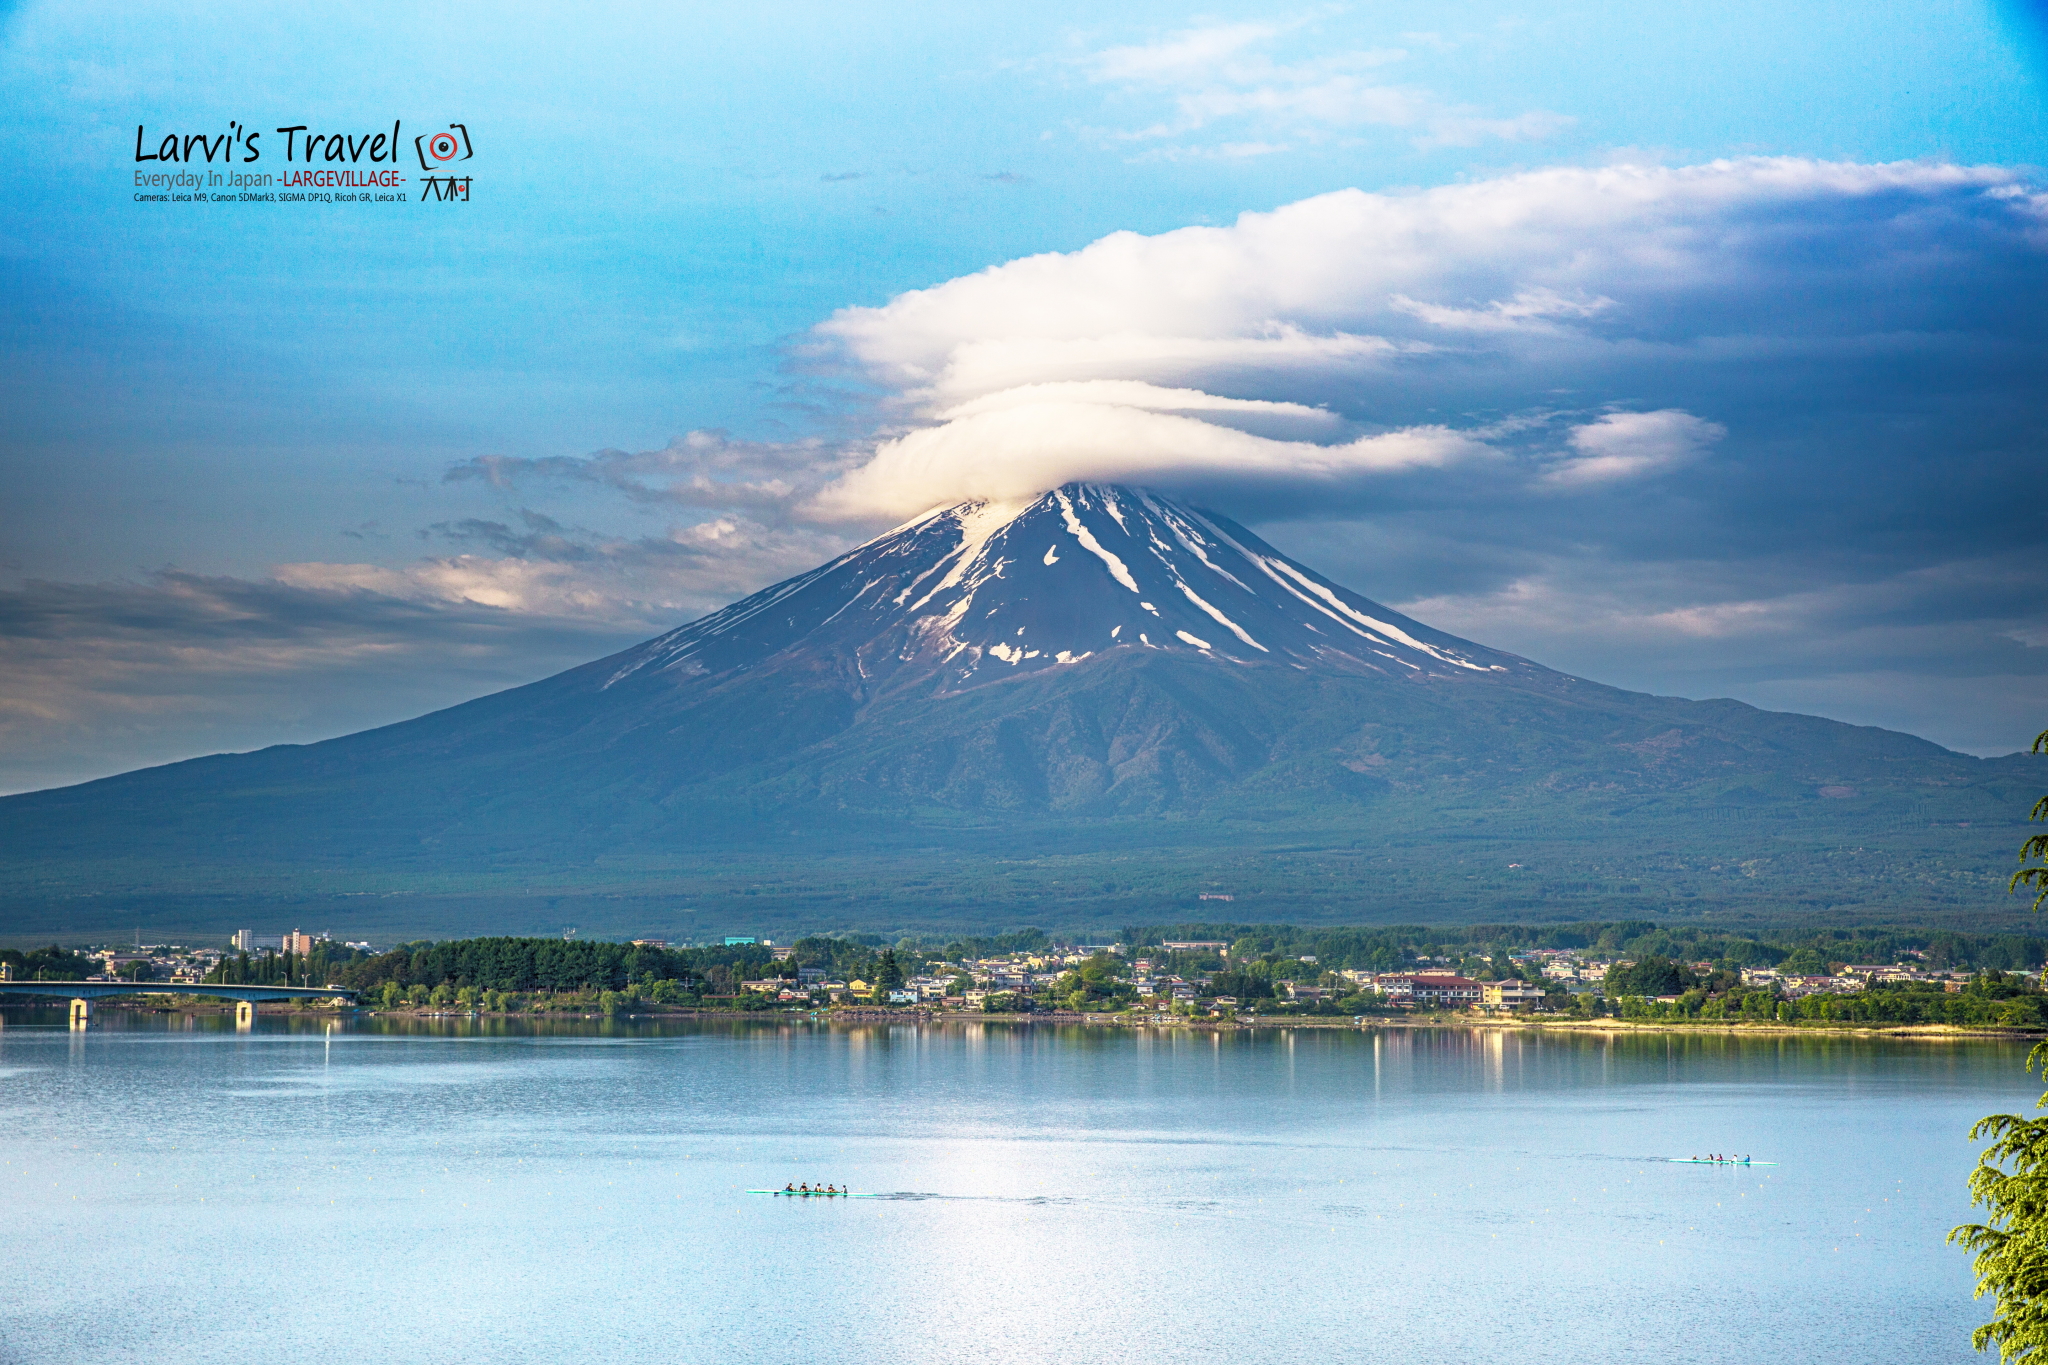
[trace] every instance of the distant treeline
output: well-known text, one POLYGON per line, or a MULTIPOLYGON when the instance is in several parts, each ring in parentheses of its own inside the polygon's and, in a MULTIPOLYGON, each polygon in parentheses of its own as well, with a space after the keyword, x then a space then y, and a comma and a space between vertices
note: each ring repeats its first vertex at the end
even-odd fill
POLYGON ((307 954, 269 951, 253 955, 245 952, 226 955, 204 978, 208 982, 217 984, 284 985, 318 985, 330 983, 351 966, 367 957, 365 952, 326 940, 317 940, 307 954))
POLYGON ((2028 980, 2014 979, 1992 968, 1967 984, 1959 993, 1948 993, 1940 984, 1916 982, 1875 983, 1863 991, 1812 995, 1793 1000, 1779 1000, 1769 992, 1734 989, 1715 997, 1703 989, 1691 989, 1672 1002, 1629 996, 1619 1002, 1620 1017, 1641 1020, 1718 1019, 1764 1021, 1814 1021, 1903 1025, 1925 1024, 1986 1025, 2038 1029, 2048 1024, 2048 998, 2028 980))
POLYGON ((508 991, 543 992, 619 990, 629 985, 672 980, 688 990, 724 994, 736 992, 735 982, 768 974, 772 961, 771 949, 754 944, 679 950, 593 940, 495 937, 406 944, 342 969, 332 983, 361 991, 393 983, 401 987, 446 985, 508 991))
POLYGON ((1883 929, 1810 930, 1738 934, 1645 921, 1612 921, 1554 925, 1391 926, 1323 929, 1271 924, 1200 923, 1126 927, 1121 941, 1139 948, 1171 941, 1220 941, 1230 943, 1232 959, 1257 955, 1314 956, 1327 969, 1396 970, 1421 957, 1489 957, 1520 950, 1546 948, 1639 958, 1655 955, 1681 961, 1710 961, 1740 967, 1775 967, 1798 954, 1804 960, 1842 962, 1892 962, 1908 951, 1923 953, 1929 967, 2028 970, 2048 962, 2048 938, 2018 934, 1972 935, 1939 930, 1883 929))
POLYGON ((795 976, 802 968, 813 968, 836 980, 874 980, 926 961, 991 956, 1043 947, 1047 935, 1036 929, 927 947, 909 939, 890 946, 877 936, 811 937, 797 941, 790 957, 778 960, 770 948, 757 944, 669 949, 593 940, 500 937, 405 944, 387 952, 339 966, 330 976, 331 983, 364 992, 392 982, 403 988, 447 986, 521 992, 615 991, 667 981, 686 992, 717 996, 736 995, 745 980, 795 976))
MULTIPOLYGON (((1253 972, 1269 982, 1347 969, 1399 971, 1426 957, 1511 975, 1505 955, 1525 949, 1556 948, 1609 956, 1820 972, 1833 962, 1893 962, 1906 952, 1922 953, 1928 967, 2023 971, 2048 963, 2048 938, 2017 934, 1973 935, 1945 931, 1845 930, 1733 934, 1642 921, 1613 921, 1563 925, 1395 926, 1332 928, 1209 922, 1127 927, 1119 941, 1190 970, 1253 972), (1227 957, 1214 951, 1166 954, 1166 941, 1204 941, 1230 944, 1227 957), (1317 971, 1296 970, 1293 959, 1314 957, 1317 971)), ((226 957, 210 979, 227 983, 324 982, 366 992, 389 984, 528 992, 615 991, 667 981, 686 993, 734 996, 744 980, 791 976, 808 967, 836 980, 875 979, 936 964, 1038 951, 1051 945, 1044 930, 1029 928, 1008 933, 937 941, 904 936, 891 944, 878 935, 813 936, 799 940, 785 959, 761 944, 666 948, 593 940, 498 937, 408 943, 373 957, 326 942, 298 960, 275 953, 226 957)), ((55 949, 0 953, 23 976, 87 971, 89 960, 55 949)), ((1248 997, 1270 994, 1253 981, 1233 982, 1248 997)))

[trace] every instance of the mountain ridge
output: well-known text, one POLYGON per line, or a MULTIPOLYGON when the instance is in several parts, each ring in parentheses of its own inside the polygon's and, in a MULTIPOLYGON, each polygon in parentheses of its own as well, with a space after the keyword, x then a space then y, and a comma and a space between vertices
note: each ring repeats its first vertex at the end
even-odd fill
POLYGON ((324 743, 210 757, 0 801, 0 932, 67 913, 187 914, 200 904, 350 895, 360 881, 399 897, 442 896, 490 928, 491 900, 630 901, 638 918, 762 913, 761 887, 733 889, 739 867, 772 868, 774 913, 830 915, 866 894, 967 928, 1026 920, 1080 879, 1119 916, 1186 907, 1215 867, 1280 846, 1320 847, 1349 871, 1287 874, 1281 918, 1426 918, 1417 911, 1664 914, 1796 903, 1800 913, 1953 913, 1994 899, 2039 763, 1960 756, 1912 736, 1722 702, 1652 697, 1587 681, 1429 627, 1299 565, 1232 520, 1147 491, 1084 483, 1022 501, 937 508, 816 568, 634 647, 528 685, 324 743), (1483 848, 1501 869, 1573 864, 1533 896, 1448 867, 1483 848), (967 905, 918 884, 917 857, 951 876, 967 905), (1882 841, 1888 864, 1855 866, 1847 851, 1882 841), (1004 872, 1022 860, 1072 871, 1057 878, 1004 872), (862 859, 894 870, 863 891, 862 859), (1361 870, 1366 847, 1400 875, 1361 870))

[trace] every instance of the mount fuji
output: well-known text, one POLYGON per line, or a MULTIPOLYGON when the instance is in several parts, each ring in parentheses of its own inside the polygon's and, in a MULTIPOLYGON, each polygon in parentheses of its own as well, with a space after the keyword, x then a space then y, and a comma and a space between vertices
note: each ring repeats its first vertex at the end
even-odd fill
POLYGON ((1991 915, 2041 764, 2025 756, 1977 760, 1907 735, 1721 702, 1656 697, 1605 687, 1436 630, 1331 582, 1225 517, 1143 489, 1074 483, 1030 499, 937 508, 824 565, 620 654, 428 716, 322 743, 208 757, 0 802, 0 934, 138 922, 199 930, 267 907, 302 918, 325 912, 364 933, 552 929, 567 918, 624 932, 1096 924, 1230 907, 1229 917, 1321 922, 1719 914, 1726 917, 1991 915))
POLYGON ((1264 664, 1390 676, 1538 672, 1536 665, 1432 630, 1333 584, 1290 560, 1235 523, 1150 493, 1112 486, 1075 484, 1017 503, 978 501, 932 511, 830 563, 632 650, 604 684, 607 689, 641 673, 720 678, 797 651, 843 659, 853 666, 864 694, 904 683, 948 694, 1053 670, 1122 651, 1193 655, 1215 663, 1264 664))

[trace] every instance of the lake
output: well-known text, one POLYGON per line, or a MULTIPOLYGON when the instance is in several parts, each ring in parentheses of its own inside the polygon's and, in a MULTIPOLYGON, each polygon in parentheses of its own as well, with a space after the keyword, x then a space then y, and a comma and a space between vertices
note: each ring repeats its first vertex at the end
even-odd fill
POLYGON ((1971 1301, 1968 1258, 1941 1239, 1967 1216, 1968 1125, 1990 1111, 2029 1111, 2041 1090, 2018 1043, 1892 1043, 1839 1037, 1597 1036, 1454 1030, 1145 1031, 1021 1026, 269 1019, 242 1035, 227 1020, 100 1011, 88 1032, 68 1032, 61 1011, 8 1009, 0 1033, 0 1180, 10 1253, 0 1287, 0 1362, 444 1361, 1009 1362, 1589 1361, 1962 1362, 1988 1307, 1971 1301), (794 1180, 831 1181, 880 1197, 823 1202, 744 1193, 794 1180), (1664 1160, 1709 1151, 1747 1152, 1778 1165, 1719 1169, 1664 1160))

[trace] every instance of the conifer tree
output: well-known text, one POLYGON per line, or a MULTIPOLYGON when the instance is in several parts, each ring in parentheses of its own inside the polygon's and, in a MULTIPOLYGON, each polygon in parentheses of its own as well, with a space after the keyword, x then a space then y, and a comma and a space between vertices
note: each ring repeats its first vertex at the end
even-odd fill
POLYGON ((875 987, 878 993, 896 989, 903 985, 904 975, 894 949, 885 949, 880 958, 876 971, 875 987))
MULTIPOLYGON (((1972 1203, 1989 1209, 1985 1222, 1955 1227, 1948 1239, 1975 1253, 1976 1297, 1991 1296, 1997 1306, 1992 1321, 1974 1330, 1971 1343, 1979 1352, 1997 1346, 2002 1363, 2048 1359, 2048 1118, 2030 1119, 2009 1113, 1982 1118, 1970 1131, 1971 1141, 1991 1139, 1969 1181, 1972 1203)), ((2033 907, 2037 912, 2048 895, 2048 834, 2031 836, 2021 847, 2021 860, 2043 860, 2014 874, 2011 890, 2027 883, 2037 889, 2033 907)), ((2039 1064, 2048 1075, 2048 1042, 2032 1049, 2025 1064, 2030 1072, 2039 1064)), ((2031 820, 2048 820, 2048 795, 2033 807, 2031 820)), ((2048 752, 2048 730, 2034 741, 2034 753, 2048 752)), ((2035 1106, 2048 1109, 2048 1093, 2035 1106)))

